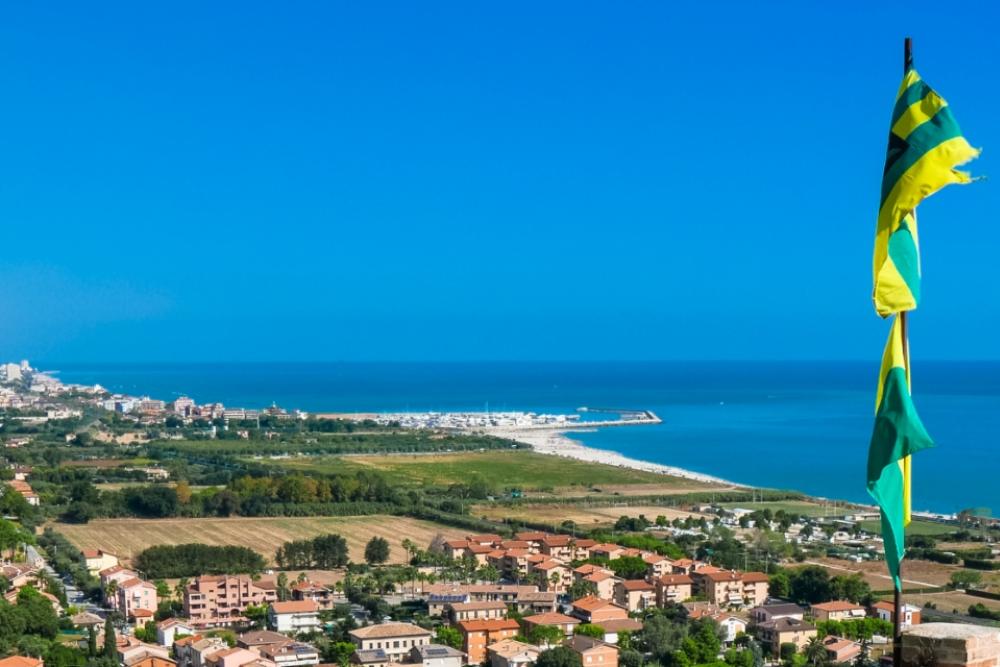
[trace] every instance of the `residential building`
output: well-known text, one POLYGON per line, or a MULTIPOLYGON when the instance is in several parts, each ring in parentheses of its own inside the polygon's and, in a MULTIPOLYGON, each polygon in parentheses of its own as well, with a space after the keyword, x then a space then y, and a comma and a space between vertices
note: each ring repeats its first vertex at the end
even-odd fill
POLYGON ((451 603, 446 606, 446 613, 453 623, 458 623, 462 621, 502 619, 507 618, 507 605, 498 601, 491 602, 486 601, 482 602, 469 602, 451 603))
POLYGON ((579 635, 573 637, 567 641, 566 645, 580 656, 583 667, 618 667, 618 651, 617 647, 597 639, 587 636, 579 635))
POLYGON ((449 540, 444 542, 443 547, 444 554, 448 557, 454 560, 459 560, 464 557, 467 548, 471 543, 467 540, 449 540))
POLYGON ((738 635, 747 631, 747 622, 742 618, 730 614, 720 613, 712 616, 713 620, 718 624, 723 633, 722 642, 727 645, 733 643, 738 635))
POLYGON ((596 571, 583 577, 582 579, 594 585, 597 596, 603 599, 610 600, 614 599, 614 589, 616 578, 613 574, 606 571, 596 571))
MULTIPOLYGON (((528 563, 527 559, 530 554, 527 549, 510 549, 502 552, 499 568, 505 578, 517 581, 525 580, 528 576, 528 563)), ((486 555, 489 561, 490 556, 486 555)))
POLYGON ((551 558, 561 560, 567 562, 573 560, 575 553, 575 545, 572 537, 565 535, 548 535, 541 540, 540 551, 551 558))
POLYGON ((572 614, 583 622, 598 625, 602 625, 606 621, 629 618, 628 610, 610 601, 593 596, 588 596, 572 602, 572 614))
POLYGON ((83 553, 87 570, 93 575, 97 575, 101 571, 119 564, 119 560, 115 554, 98 549, 94 550, 83 550, 83 553))
POLYGON ((756 625, 758 638, 776 659, 780 653, 780 646, 787 643, 794 644, 797 651, 802 649, 811 638, 817 636, 817 628, 801 620, 788 617, 775 619, 756 625))
POLYGON ((174 653, 179 667, 204 667, 208 656, 214 653, 229 648, 226 643, 221 637, 202 637, 198 635, 174 641, 174 653))
POLYGON ((543 591, 549 591, 559 593, 565 592, 573 583, 573 573, 569 566, 562 562, 554 559, 549 558, 531 566, 532 573, 541 573, 538 577, 539 588, 543 591))
POLYGON ((390 662, 387 653, 382 649, 373 649, 371 650, 357 650, 350 656, 350 664, 362 667, 388 667, 390 662))
POLYGON ((625 580, 619 579, 614 584, 613 600, 617 604, 625 608, 630 612, 639 612, 656 605, 656 590, 654 584, 645 580, 625 580))
POLYGON ((384 650, 390 662, 399 662, 406 656, 413 647, 429 644, 431 636, 429 631, 409 623, 391 622, 357 628, 349 633, 351 639, 361 651, 376 649, 384 650))
POLYGON ((274 663, 276 667, 304 667, 320 664, 320 655, 318 650, 310 644, 302 642, 286 640, 283 644, 270 644, 254 649, 264 658, 274 663))
POLYGON ((462 667, 465 662, 465 654, 451 647, 438 644, 428 644, 410 648, 409 663, 415 665, 422 665, 422 667, 462 667))
POLYGON ((118 660, 121 665, 128 666, 147 658, 154 657, 166 660, 170 660, 170 649, 159 645, 142 642, 137 640, 132 637, 128 637, 117 646, 118 660))
POLYGON ((817 620, 834 620, 839 621, 859 618, 863 618, 867 615, 866 610, 863 606, 847 601, 832 601, 830 602, 812 604, 810 608, 811 615, 817 620))
POLYGON ((245 621, 244 611, 249 605, 260 606, 277 601, 277 591, 272 583, 254 582, 249 575, 219 575, 217 576, 201 576, 188 585, 184 592, 183 601, 184 613, 197 628, 226 626, 245 621))
POLYGON ((158 599, 155 585, 150 582, 134 577, 118 582, 116 593, 117 601, 114 607, 126 617, 146 618, 146 614, 138 613, 142 611, 149 612, 150 619, 158 607, 158 599))
POLYGON ((173 646, 177 635, 194 635, 194 629, 183 620, 174 618, 169 618, 157 624, 157 643, 169 648, 173 646))
MULTIPOLYGON (((899 626, 904 630, 921 623, 921 609, 916 606, 908 604, 904 604, 902 608, 903 617, 899 626)), ((894 616, 894 604, 890 601, 879 601, 872 605, 873 616, 889 622, 893 622, 894 616)))
POLYGON ((322 626, 319 617, 319 605, 311 600, 291 600, 282 602, 272 602, 268 608, 268 624, 271 629, 281 633, 294 633, 316 631, 322 626))
POLYGON ((29 483, 21 480, 14 479, 7 482, 8 486, 21 495, 26 500, 29 505, 36 506, 40 506, 40 498, 33 490, 29 483))
POLYGON ((152 655, 145 655, 126 663, 126 667, 176 667, 176 662, 170 659, 152 655))
POLYGON ((529 667, 535 663, 541 651, 539 647, 513 639, 504 639, 488 646, 487 651, 490 667, 529 667))
POLYGON ((833 636, 827 636, 822 640, 827 652, 827 656, 831 664, 841 664, 852 663, 862 651, 861 644, 852 640, 833 636))
POLYGON ((696 582, 700 580, 704 582, 704 593, 708 601, 721 607, 741 607, 746 606, 753 607, 761 604, 767 599, 768 591, 768 579, 766 574, 754 572, 721 571, 715 572, 696 573, 693 578, 696 582))
POLYGON ((604 543, 594 545, 590 549, 590 554, 592 558, 603 558, 609 560, 613 560, 622 556, 625 550, 625 548, 615 544, 604 543))
POLYGON ((546 613, 556 611, 557 605, 557 593, 550 591, 527 591, 519 594, 513 604, 517 611, 528 614, 546 613))
POLYGON ((643 556, 643 558, 647 565, 647 577, 651 580, 655 580, 661 577, 672 573, 672 561, 664 557, 657 554, 648 554, 643 556))
POLYGON ((480 620, 460 622, 457 627, 463 638, 463 650, 470 664, 481 664, 486 658, 486 647, 502 640, 515 637, 519 633, 520 627, 514 619, 495 619, 493 620, 480 620))
POLYGON ((576 618, 557 612, 553 612, 523 617, 522 620, 526 634, 530 633, 533 628, 541 626, 558 627, 566 637, 572 636, 576 626, 580 624, 580 620, 576 618))
POLYGON ((776 620, 783 618, 791 618, 800 621, 804 619, 805 609, 794 603, 775 603, 758 606, 750 610, 750 618, 752 623, 758 625, 765 622, 776 620))
POLYGON ((478 544, 482 546, 493 546, 501 544, 503 542, 503 538, 496 534, 481 534, 477 535, 470 535, 466 536, 466 541, 473 544, 478 544))
POLYGON ((692 597, 692 588, 693 582, 690 576, 685 574, 667 574, 655 580, 656 586, 656 602, 658 606, 662 607, 669 603, 679 603, 692 597))
POLYGON ((298 582, 291 586, 291 591, 293 600, 310 600, 316 603, 321 610, 328 610, 333 608, 335 604, 337 595, 335 590, 325 586, 306 580, 307 581, 298 582))
POLYGON ((248 632, 238 636, 237 641, 237 646, 244 648, 261 652, 269 648, 283 645, 292 641, 288 636, 269 630, 260 630, 248 632))
POLYGON ((20 656, 11 656, 6 658, 0 659, 0 667, 44 667, 44 661, 39 658, 20 656))
POLYGON ((205 663, 206 667, 241 667, 252 663, 256 663, 255 667, 260 664, 262 657, 256 652, 237 647, 232 648, 227 648, 209 655, 205 659, 205 663))
POLYGON ((643 629, 643 623, 637 619, 629 618, 624 618, 620 619, 612 619, 603 621, 597 625, 604 631, 603 641, 610 644, 617 644, 621 633, 626 632, 632 634, 639 632, 643 629))

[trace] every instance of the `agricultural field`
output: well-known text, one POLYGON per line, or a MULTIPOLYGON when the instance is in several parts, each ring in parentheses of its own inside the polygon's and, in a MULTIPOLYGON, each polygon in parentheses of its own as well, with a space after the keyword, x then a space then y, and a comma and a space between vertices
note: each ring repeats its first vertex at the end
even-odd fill
POLYGON ((468 482, 474 475, 486 479, 499 488, 517 488, 529 491, 565 489, 570 487, 582 493, 594 486, 614 485, 618 486, 645 485, 647 493, 652 486, 663 492, 670 489, 699 490, 710 487, 693 481, 643 471, 585 462, 522 450, 490 450, 486 451, 437 454, 356 456, 307 458, 301 457, 273 461, 279 465, 295 469, 323 472, 339 472, 366 469, 378 470, 397 483, 412 485, 445 485, 468 482))
POLYGON ((104 469, 122 467, 126 466, 133 467, 137 467, 151 465, 157 463, 151 459, 138 457, 129 459, 116 459, 108 458, 104 459, 96 458, 90 459, 70 460, 64 461, 61 465, 68 467, 78 467, 104 469))
MULTIPOLYGON (((820 565, 826 568, 832 576, 855 573, 860 573, 873 590, 885 590, 893 588, 887 572, 885 563, 881 561, 868 561, 859 563, 833 558, 818 558, 805 561, 806 563, 820 565)), ((949 582, 952 573, 962 569, 958 566, 942 564, 923 560, 904 560, 902 570, 902 576, 905 588, 931 587, 942 586, 949 582)))
MULTIPOLYGON (((972 596, 960 591, 948 591, 942 593, 908 594, 904 595, 905 602, 923 607, 927 601, 935 605, 938 612, 949 613, 956 611, 960 614, 966 614, 970 605, 981 604, 992 610, 1000 610, 1000 601, 981 597, 972 596)), ((884 596, 884 599, 891 599, 891 596, 884 596)))
POLYGON ((439 532, 449 539, 461 538, 465 533, 461 530, 407 517, 375 515, 347 517, 200 518, 166 519, 113 519, 95 520, 85 524, 48 524, 81 549, 103 549, 114 553, 126 561, 152 545, 193 543, 244 546, 259 552, 271 563, 278 547, 288 540, 311 538, 321 534, 336 533, 347 539, 351 561, 363 561, 364 546, 371 537, 380 536, 388 539, 391 549, 390 562, 398 563, 405 562, 406 554, 400 543, 406 538, 425 549, 439 532))
POLYGON ((621 516, 636 517, 643 515, 652 522, 661 514, 669 520, 691 516, 698 518, 706 515, 655 505, 602 507, 589 507, 581 505, 551 504, 518 504, 513 506, 493 505, 477 505, 470 508, 471 514, 494 520, 501 520, 505 518, 537 522, 550 522, 554 527, 566 520, 574 521, 580 529, 589 529, 597 527, 611 527, 621 516))
POLYGON ((718 503, 722 507, 728 509, 740 508, 754 511, 768 509, 773 513, 782 510, 786 512, 811 517, 841 516, 849 512, 842 503, 836 505, 826 502, 817 502, 801 500, 785 500, 781 501, 741 502, 730 502, 718 503))
MULTIPOLYGON (((906 529, 906 535, 922 535, 935 536, 948 535, 959 530, 959 526, 952 524, 947 524, 926 520, 914 519, 906 529)), ((861 522, 862 529, 870 533, 879 534, 881 529, 879 521, 875 520, 861 522)))

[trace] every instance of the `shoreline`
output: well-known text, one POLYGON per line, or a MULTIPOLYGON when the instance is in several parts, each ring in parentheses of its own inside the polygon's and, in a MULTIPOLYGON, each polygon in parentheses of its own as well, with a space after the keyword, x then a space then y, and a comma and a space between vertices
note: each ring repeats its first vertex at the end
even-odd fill
POLYGON ((568 432, 580 429, 518 429, 489 429, 482 431, 490 435, 505 438, 529 445, 533 451, 543 454, 570 458, 585 462, 596 463, 654 473, 710 484, 721 484, 745 489, 756 488, 710 475, 672 466, 631 458, 614 451, 589 447, 568 436, 568 432))

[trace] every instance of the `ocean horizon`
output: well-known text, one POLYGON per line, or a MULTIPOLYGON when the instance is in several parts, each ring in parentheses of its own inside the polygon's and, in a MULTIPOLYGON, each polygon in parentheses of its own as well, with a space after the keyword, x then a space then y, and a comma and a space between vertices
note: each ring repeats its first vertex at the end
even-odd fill
MULTIPOLYGON (((571 437, 586 445, 755 486, 800 490, 814 496, 870 503, 865 487, 866 454, 873 421, 877 361, 726 361, 522 362, 38 363, 40 369, 53 371, 64 383, 99 384, 112 391, 170 400, 185 394, 200 403, 218 401, 230 406, 261 407, 273 404, 314 412, 491 411, 574 412, 579 406, 654 410, 663 424, 570 433, 571 437)), ((1000 361, 923 361, 913 365, 914 398, 920 415, 938 446, 914 457, 914 509, 953 513, 968 507, 1000 507, 1000 491, 995 484, 995 450, 1000 441, 1000 361)))

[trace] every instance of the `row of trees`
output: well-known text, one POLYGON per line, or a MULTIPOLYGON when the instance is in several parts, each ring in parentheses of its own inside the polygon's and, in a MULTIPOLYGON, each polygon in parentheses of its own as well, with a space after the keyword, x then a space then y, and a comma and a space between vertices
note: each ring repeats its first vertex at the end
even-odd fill
POLYGON ((197 576, 203 574, 220 574, 257 573, 264 569, 266 563, 261 555, 249 548, 237 546, 216 546, 201 544, 184 544, 180 545, 161 545, 148 548, 136 556, 135 567, 148 578, 173 578, 197 576))
POLYGON ((872 604, 873 598, 869 584, 858 574, 830 576, 827 569, 814 565, 807 565, 796 569, 779 569, 770 575, 769 592, 774 597, 790 599, 801 604, 810 604, 840 599, 862 604, 872 604))
POLYGON ((305 540, 295 540, 284 543, 276 552, 275 561, 278 567, 286 569, 332 569, 346 566, 349 561, 348 546, 346 540, 342 536, 335 534, 328 534, 305 540))
POLYGON ((67 507, 61 518, 69 522, 84 523, 98 517, 128 517, 161 518, 179 516, 264 516, 338 514, 338 506, 344 506, 350 513, 364 514, 365 504, 379 504, 374 509, 384 510, 407 505, 410 499, 391 486, 381 474, 367 471, 358 471, 353 473, 322 476, 296 474, 257 477, 246 475, 231 480, 224 489, 207 489, 194 492, 186 482, 180 482, 174 487, 163 485, 146 485, 101 492, 90 481, 76 480, 66 487, 67 507))

